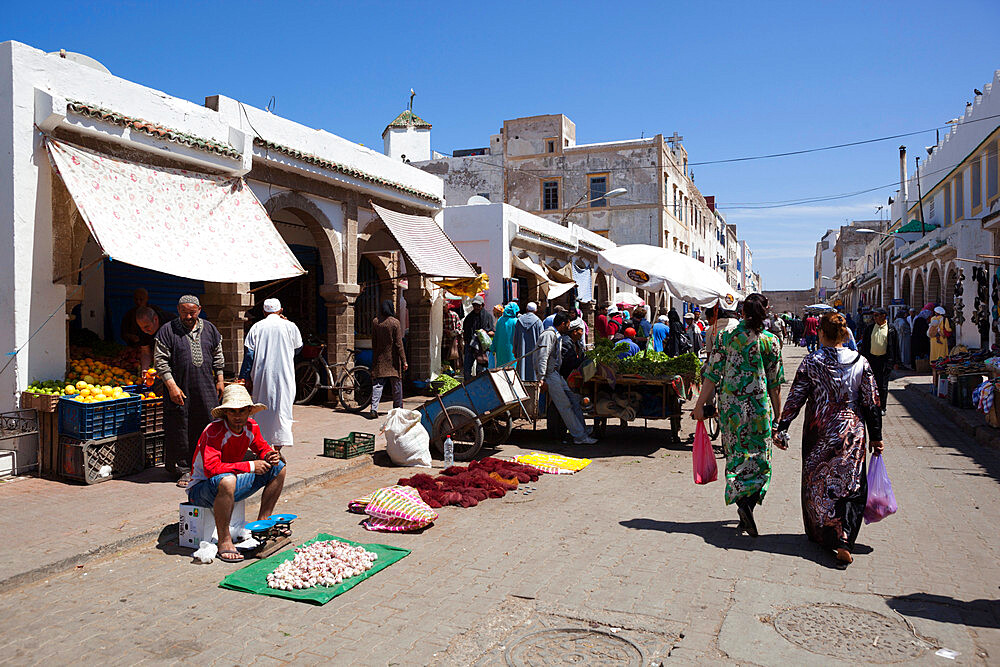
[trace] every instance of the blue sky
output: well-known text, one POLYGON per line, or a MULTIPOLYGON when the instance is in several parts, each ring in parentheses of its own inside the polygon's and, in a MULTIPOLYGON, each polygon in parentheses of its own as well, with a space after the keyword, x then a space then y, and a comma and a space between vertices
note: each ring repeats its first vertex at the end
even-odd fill
MULTIPOLYGON (((276 113, 380 149, 382 129, 406 104, 410 87, 418 91, 414 111, 433 124, 432 145, 442 152, 485 145, 507 117, 563 112, 576 123, 579 143, 681 133, 692 163, 809 148, 940 126, 957 115, 1000 66, 994 28, 1000 23, 1000 1, 958 1, 945 4, 927 2, 599 3, 595 2, 411 3, 98 3, 48 2, 44 12, 31 3, 6 3, 0 41, 15 39, 45 50, 64 48, 97 58, 115 74, 196 102, 218 92, 263 108, 274 96, 276 113)), ((714 195, 751 246, 766 289, 809 288, 814 245, 824 230, 852 219, 871 219, 896 186, 859 196, 800 206, 746 209, 738 205, 803 199, 858 191, 898 181, 897 145, 905 142, 912 157, 934 142, 934 131, 904 139, 794 157, 694 167, 696 182, 704 194, 714 195)))

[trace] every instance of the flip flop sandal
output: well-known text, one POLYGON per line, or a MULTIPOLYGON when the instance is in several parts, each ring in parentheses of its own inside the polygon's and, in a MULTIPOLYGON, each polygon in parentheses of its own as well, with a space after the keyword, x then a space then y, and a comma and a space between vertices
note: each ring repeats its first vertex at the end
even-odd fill
POLYGON ((219 551, 217 555, 219 559, 224 562, 231 563, 236 563, 245 560, 245 556, 235 549, 229 550, 219 551), (239 558, 225 558, 224 555, 235 555, 239 558))
POLYGON ((190 473, 185 473, 176 481, 176 486, 180 488, 187 488, 190 482, 192 477, 190 473))

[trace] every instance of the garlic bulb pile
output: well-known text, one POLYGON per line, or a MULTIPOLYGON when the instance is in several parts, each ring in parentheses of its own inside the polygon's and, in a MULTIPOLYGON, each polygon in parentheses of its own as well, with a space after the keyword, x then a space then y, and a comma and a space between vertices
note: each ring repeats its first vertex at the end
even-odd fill
POLYGON ((358 575, 370 569, 378 555, 362 548, 333 540, 316 542, 296 549, 294 559, 281 563, 267 578, 268 587, 286 591, 309 588, 316 586, 335 586, 344 580, 358 575))

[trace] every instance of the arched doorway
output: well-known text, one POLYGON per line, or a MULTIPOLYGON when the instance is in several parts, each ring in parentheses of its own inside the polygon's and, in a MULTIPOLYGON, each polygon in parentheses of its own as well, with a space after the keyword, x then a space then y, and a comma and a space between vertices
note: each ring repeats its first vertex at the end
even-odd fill
POLYGON ((909 308, 915 307, 912 292, 912 286, 911 277, 909 272, 904 272, 901 278, 901 292, 900 290, 901 297, 909 308))
POLYGON ((916 273, 914 280, 913 295, 913 302, 912 307, 916 308, 919 312, 926 300, 923 277, 919 269, 916 273))
POLYGON ((927 289, 927 294, 928 300, 937 303, 942 303, 941 280, 941 275, 937 266, 934 266, 930 271, 927 289))

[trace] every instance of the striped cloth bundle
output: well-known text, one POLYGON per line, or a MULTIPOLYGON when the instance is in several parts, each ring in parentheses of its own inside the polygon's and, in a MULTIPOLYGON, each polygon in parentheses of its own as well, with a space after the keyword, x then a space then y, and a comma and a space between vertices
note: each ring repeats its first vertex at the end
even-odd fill
POLYGON ((352 500, 348 506, 349 511, 368 514, 369 518, 362 524, 366 529, 374 531, 403 532, 422 529, 432 524, 438 517, 438 513, 420 498, 419 492, 411 487, 399 486, 383 487, 368 496, 352 500))
POLYGON ((520 455, 513 458, 515 462, 530 466, 534 468, 550 474, 572 474, 587 467, 593 461, 589 459, 568 457, 556 454, 544 454, 536 452, 524 455, 520 455))

